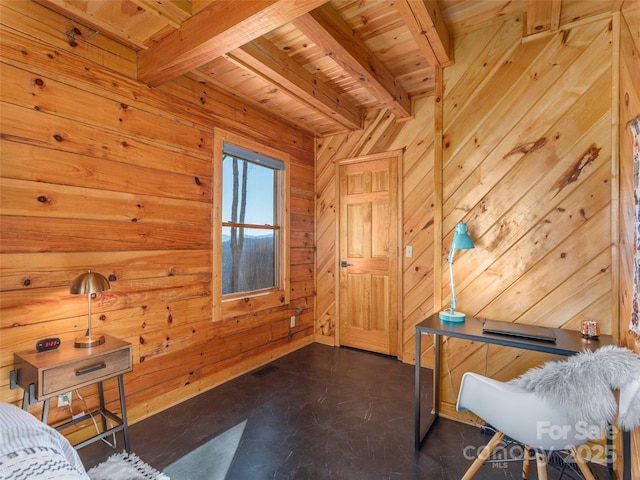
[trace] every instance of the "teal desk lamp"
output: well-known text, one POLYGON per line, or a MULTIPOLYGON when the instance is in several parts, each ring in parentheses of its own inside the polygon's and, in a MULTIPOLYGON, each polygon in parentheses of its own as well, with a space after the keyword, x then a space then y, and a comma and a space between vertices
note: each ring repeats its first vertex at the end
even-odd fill
POLYGON ((466 314, 455 311, 456 303, 455 289, 453 277, 453 264, 454 252, 457 250, 473 249, 474 245, 472 240, 468 234, 466 223, 459 222, 456 226, 451 248, 448 257, 450 283, 451 297, 451 305, 450 310, 444 310, 439 313, 439 317, 441 321, 454 322, 464 322, 466 314))

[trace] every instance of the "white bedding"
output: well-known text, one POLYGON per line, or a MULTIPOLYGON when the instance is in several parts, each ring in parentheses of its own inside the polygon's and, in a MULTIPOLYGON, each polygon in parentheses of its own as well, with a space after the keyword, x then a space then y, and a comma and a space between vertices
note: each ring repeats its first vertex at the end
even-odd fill
POLYGON ((24 479, 55 480, 61 479, 70 480, 81 479, 88 480, 89 478, 77 453, 64 436, 35 417, 12 404, 0 403, 0 480, 20 480, 24 479))

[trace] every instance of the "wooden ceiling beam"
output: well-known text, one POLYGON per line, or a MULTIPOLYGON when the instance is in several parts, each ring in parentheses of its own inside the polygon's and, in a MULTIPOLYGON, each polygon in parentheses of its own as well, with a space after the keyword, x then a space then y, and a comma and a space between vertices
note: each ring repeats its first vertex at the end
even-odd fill
POLYGON ((550 31, 555 32, 559 30, 560 26, 561 10, 562 4, 562 0, 552 0, 551 11, 550 31))
POLYGON ((527 0, 526 20, 525 25, 525 36, 532 35, 544 31, 558 31, 560 24, 560 16, 562 0, 551 0, 547 1, 527 0))
POLYGON ((108 38, 137 51, 146 48, 142 41, 129 35, 124 31, 115 27, 108 23, 100 20, 86 10, 86 5, 78 3, 85 8, 83 9, 65 0, 34 0, 38 3, 64 16, 72 19, 83 25, 96 31, 108 38))
POLYGON ((139 6, 145 10, 150 12, 154 12, 157 16, 163 19, 167 22, 167 24, 176 29, 180 28, 181 24, 192 15, 191 12, 190 5, 186 4, 183 2, 169 1, 159 2, 151 0, 129 0, 134 4, 139 6))
POLYGON ((330 4, 326 4, 292 21, 295 26, 353 77, 358 82, 369 91, 395 115, 397 119, 407 119, 411 117, 411 101, 409 95, 395 80, 393 76, 376 56, 370 51, 366 45, 351 29, 330 4))
POLYGON ((184 22, 181 27, 146 50, 138 52, 138 79, 153 86, 158 86, 191 70, 195 69, 224 54, 289 22, 322 4, 326 0, 299 0, 295 2, 288 0, 257 0, 249 2, 241 0, 228 0, 223 2, 214 2, 184 22))
POLYGON ((346 98, 342 98, 339 94, 323 83, 317 80, 311 73, 295 62, 284 52, 263 38, 259 38, 231 52, 226 56, 229 60, 261 77, 270 83, 274 83, 282 90, 288 92, 332 120, 338 122, 352 130, 362 129, 362 119, 359 109, 346 98))
POLYGON ((445 67, 453 64, 453 43, 447 27, 436 0, 396 0, 395 5, 423 54, 432 68, 439 66, 445 67))

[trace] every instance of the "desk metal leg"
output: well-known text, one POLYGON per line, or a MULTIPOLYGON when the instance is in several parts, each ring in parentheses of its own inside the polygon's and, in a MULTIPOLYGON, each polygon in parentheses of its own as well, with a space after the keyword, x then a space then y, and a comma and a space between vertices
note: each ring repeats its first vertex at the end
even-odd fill
POLYGON ((421 390, 420 383, 421 365, 421 334, 418 330, 416 333, 415 369, 414 388, 415 388, 414 397, 415 418, 414 419, 414 430, 415 448, 419 449, 421 445, 421 390))
POLYGON ((623 431, 623 440, 622 438, 623 446, 623 480, 631 480, 631 433, 628 431, 623 431))
POLYGON ((43 403, 42 418, 42 422, 46 424, 48 424, 48 416, 50 404, 50 399, 46 399, 43 403))
POLYGON ((440 362, 440 335, 436 334, 434 338, 435 344, 435 369, 433 373, 433 405, 430 417, 424 431, 422 430, 421 399, 421 340, 422 334, 416 331, 416 351, 415 374, 415 401, 415 448, 420 449, 423 441, 437 419, 439 415, 439 392, 440 362))
POLYGON ((130 452, 130 443, 129 438, 128 423, 127 419, 125 397, 124 390, 123 375, 118 375, 118 382, 120 397, 121 416, 123 424, 123 432, 125 448, 126 452, 130 452))
MULTIPOLYGON (((45 424, 49 418, 49 400, 48 398, 42 402, 42 416, 40 417, 40 421, 45 424)), ((29 405, 31 405, 31 394, 26 389, 22 395, 22 409, 25 411, 29 411, 29 405)))
MULTIPOLYGON (((104 389, 102 381, 100 381, 99 383, 98 381, 99 401, 99 406, 100 412, 104 412, 106 408, 105 409, 104 393, 104 389)), ((107 429, 107 425, 106 416, 103 414, 101 414, 102 426, 102 430, 104 433, 107 429)))
POLYGON ((435 352, 435 369, 433 375, 433 408, 434 416, 437 417, 439 416, 439 409, 440 387, 440 347, 441 339, 439 334, 434 334, 435 352))

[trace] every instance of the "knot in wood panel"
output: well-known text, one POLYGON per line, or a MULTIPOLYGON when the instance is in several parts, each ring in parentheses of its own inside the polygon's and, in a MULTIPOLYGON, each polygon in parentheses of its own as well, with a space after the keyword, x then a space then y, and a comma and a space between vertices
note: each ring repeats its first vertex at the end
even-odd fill
POLYGON ((546 138, 542 137, 534 142, 530 142, 518 145, 506 154, 503 158, 505 158, 511 155, 518 153, 522 153, 527 154, 537 150, 543 147, 546 143, 546 138))
POLYGON ((557 190, 556 195, 565 187, 572 183, 576 182, 585 168, 596 160, 599 156, 601 149, 594 144, 592 144, 572 166, 558 181, 555 186, 557 190))
POLYGON ((577 162, 574 166, 571 176, 568 178, 567 183, 571 183, 576 181, 580 175, 583 169, 597 159, 602 148, 598 148, 594 143, 589 148, 577 162))

